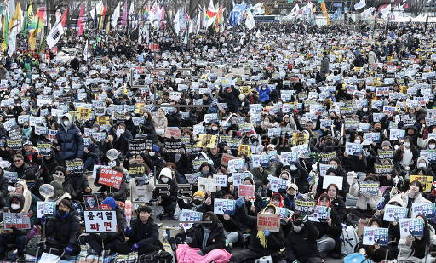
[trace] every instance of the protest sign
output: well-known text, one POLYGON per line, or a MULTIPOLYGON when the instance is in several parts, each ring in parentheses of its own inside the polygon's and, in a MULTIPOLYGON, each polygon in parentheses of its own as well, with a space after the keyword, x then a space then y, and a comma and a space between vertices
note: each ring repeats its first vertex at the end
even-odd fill
POLYGON ((179 139, 166 139, 164 143, 164 152, 169 153, 181 153, 183 150, 183 145, 181 140, 179 139))
POLYGON ((327 189, 327 188, 330 184, 334 184, 340 189, 338 190, 342 190, 342 186, 343 178, 339 176, 330 176, 326 175, 325 177, 324 175, 323 185, 323 189, 327 189))
POLYGON ((141 176, 145 174, 146 173, 145 164, 139 163, 130 163, 129 166, 128 173, 129 171, 129 176, 141 176))
POLYGON ((249 172, 245 172, 241 173, 232 173, 232 180, 233 186, 239 186, 245 178, 250 177, 248 178, 253 178, 253 174, 252 174, 249 172))
POLYGON ((3 176, 7 181, 7 182, 11 184, 15 184, 18 180, 18 174, 17 172, 13 172, 7 171, 5 169, 3 176))
POLYGON ((405 134, 405 130, 403 129, 390 129, 389 132, 389 140, 399 140, 404 138, 405 134))
POLYGON ((55 211, 56 203, 54 202, 44 202, 38 201, 37 204, 37 218, 42 218, 43 216, 50 215, 54 215, 55 211))
POLYGON ((332 165, 319 163, 319 175, 321 176, 325 176, 328 170, 328 169, 332 168, 332 165))
POLYGON ((381 159, 388 159, 393 158, 394 152, 395 151, 387 150, 389 151, 378 150, 378 158, 381 159))
POLYGON ((363 235, 363 244, 366 245, 372 245, 376 244, 381 245, 386 245, 388 242, 388 228, 370 227, 366 227, 365 225, 363 235))
POLYGON ((392 173, 394 166, 389 164, 390 165, 376 164, 374 166, 376 174, 387 174, 392 173))
POLYGON ((357 156, 361 154, 362 154, 363 150, 363 146, 359 143, 354 143, 346 142, 346 151, 345 149, 346 154, 351 155, 357 156))
POLYGON ((214 214, 226 214, 231 215, 234 213, 235 209, 235 202, 237 201, 230 199, 225 199, 215 198, 214 201, 214 214))
POLYGON ((193 222, 201 221, 203 217, 203 213, 187 209, 182 209, 179 215, 179 221, 184 222, 188 222, 190 223, 181 223, 181 225, 184 229, 188 229, 191 228, 193 223, 190 222, 193 222))
POLYGON ((367 196, 377 196, 379 192, 380 183, 376 182, 364 182, 366 181, 359 183, 359 191, 362 195, 367 196))
POLYGON ((319 160, 324 163, 331 162, 329 161, 336 157, 336 152, 330 152, 328 153, 319 153, 318 156, 319 160))
POLYGON ((315 206, 311 215, 309 215, 308 219, 311 221, 318 222, 322 222, 327 220, 330 219, 330 208, 325 206, 315 206))
POLYGON ((262 231, 279 232, 280 228, 280 216, 277 214, 258 214, 257 217, 257 229, 258 231, 262 231))
POLYGON ((85 195, 84 197, 83 195, 83 200, 85 207, 86 210, 94 210, 99 208, 99 204, 97 196, 93 195, 85 195))
POLYGON ((98 182, 99 184, 119 189, 123 179, 123 173, 121 172, 116 171, 112 169, 105 168, 101 168, 100 171, 98 182))
POLYGON ((432 176, 422 175, 410 175, 410 182, 412 182, 416 180, 418 181, 422 184, 423 188, 423 192, 430 192, 432 188, 433 181, 433 177, 432 176))
POLYGON ((16 151, 21 150, 22 146, 22 139, 7 139, 6 141, 7 147, 11 148, 11 149, 16 151))
POLYGON ((434 203, 413 203, 411 208, 412 216, 420 215, 424 215, 428 218, 429 218, 433 217, 436 213, 435 208, 436 207, 434 203))
POLYGON ((214 178, 208 178, 198 177, 198 191, 203 191, 209 193, 216 192, 216 182, 214 178))
POLYGON ((31 229, 30 215, 26 213, 3 213, 3 223, 4 229, 9 230, 13 228, 20 230, 31 229))
POLYGON ((218 136, 217 135, 207 134, 199 134, 198 136, 198 140, 196 144, 196 147, 202 147, 211 148, 215 148, 217 144, 218 140, 218 136))
POLYGON ((116 233, 118 230, 116 211, 104 210, 89 210, 84 211, 84 215, 85 233, 116 233))
POLYGON ((314 209, 316 202, 311 200, 307 200, 297 199, 295 202, 295 210, 306 214, 312 213, 314 209))
POLYGON ((278 213, 281 219, 286 219, 292 217, 292 216, 294 213, 294 211, 290 210, 291 209, 277 207, 278 211, 278 213))
POLYGON ((198 183, 198 179, 201 175, 201 173, 199 172, 191 174, 185 174, 185 176, 189 184, 196 184, 198 183))
POLYGON ((227 175, 225 174, 214 174, 213 177, 215 180, 216 187, 217 186, 226 187, 227 185, 227 175))
POLYGON ((51 147, 53 146, 49 143, 38 143, 37 146, 38 152, 43 156, 50 156, 50 155, 52 151, 51 147))
POLYGON ((409 218, 399 219, 400 232, 400 236, 401 238, 405 238, 408 236, 418 237, 422 237, 424 232, 424 221, 420 218, 415 218, 411 219, 409 218))
POLYGON ((80 159, 77 159, 73 160, 67 160, 65 161, 66 165, 66 170, 68 174, 81 174, 83 171, 83 161, 80 159))
POLYGON ((268 176, 269 186, 271 187, 269 187, 272 192, 279 192, 279 190, 287 190, 287 181, 280 178, 279 178, 272 176, 268 176))
POLYGON ((238 188, 238 197, 242 197, 253 198, 255 197, 255 186, 253 185, 239 185, 238 188))
POLYGON ((147 150, 147 145, 146 140, 141 138, 142 139, 133 139, 129 141, 129 152, 133 154, 139 154, 143 153, 147 150))
POLYGON ((244 169, 245 162, 244 159, 240 158, 235 158, 237 159, 232 159, 228 161, 227 167, 228 171, 232 173, 240 171, 244 169))
POLYGON ((391 222, 397 222, 401 219, 406 218, 408 213, 408 208, 405 208, 393 205, 387 204, 384 209, 384 211, 383 220, 391 222))

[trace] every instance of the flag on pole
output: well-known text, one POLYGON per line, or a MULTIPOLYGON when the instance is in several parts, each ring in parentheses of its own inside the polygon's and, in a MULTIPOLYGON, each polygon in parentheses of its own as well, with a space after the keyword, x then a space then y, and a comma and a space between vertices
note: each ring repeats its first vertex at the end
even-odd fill
POLYGON ((16 5, 15 9, 14 14, 9 24, 9 28, 8 49, 8 55, 10 56, 15 52, 16 48, 16 37, 17 35, 21 30, 23 23, 24 19, 21 8, 20 2, 19 1, 16 5))
POLYGON ((3 16, 3 28, 2 32, 3 40, 2 47, 2 51, 6 51, 8 47, 9 31, 9 17, 7 14, 3 16))
POLYGON ((321 4, 321 9, 325 18, 326 18, 327 24, 328 25, 330 25, 330 19, 326 6, 325 2, 323 1, 321 4))
POLYGON ((119 2, 112 15, 111 22, 111 24, 112 28, 116 28, 117 24, 118 26, 118 21, 120 16, 121 2, 119 2))
POLYGON ((216 20, 217 12, 216 8, 214 6, 213 0, 210 0, 208 9, 206 10, 204 19, 205 19, 204 25, 205 23, 206 28, 210 27, 215 21, 216 20))
POLYGON ((49 33, 46 40, 50 50, 51 49, 59 42, 59 41, 61 37, 64 32, 64 29, 66 26, 68 12, 68 8, 67 10, 65 10, 60 19, 52 28, 49 33))
POLYGON ((77 22, 77 36, 82 36, 84 32, 85 22, 84 18, 85 12, 85 5, 82 3, 80 6, 79 14, 77 22))
POLYGON ((122 25, 126 26, 127 25, 128 17, 128 5, 127 0, 124 3, 123 11, 122 20, 122 25))

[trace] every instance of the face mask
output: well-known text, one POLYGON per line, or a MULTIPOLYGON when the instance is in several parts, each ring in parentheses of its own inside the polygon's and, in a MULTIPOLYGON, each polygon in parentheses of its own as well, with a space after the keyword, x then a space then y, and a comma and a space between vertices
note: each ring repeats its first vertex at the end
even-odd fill
POLYGON ((66 120, 68 121, 65 121, 63 122, 64 126, 69 127, 70 125, 70 121, 66 120))
POLYGON ((195 205, 199 205, 203 202, 201 200, 195 199, 194 198, 193 202, 195 205))
POLYGON ((20 204, 14 203, 11 204, 11 209, 16 210, 20 209, 21 205, 20 207, 20 204))
POLYGON ((407 148, 410 147, 410 142, 404 142, 404 146, 407 148))
POLYGON ((367 112, 368 110, 368 108, 363 108, 363 112, 367 112))
POLYGON ((209 170, 203 170, 202 173, 204 175, 208 174, 209 172, 209 170))
POLYGON ((297 168, 295 165, 291 165, 290 168, 290 170, 294 171, 298 169, 297 168))
POLYGON ((214 126, 212 126, 212 130, 214 131, 218 130, 218 127, 214 126))
POLYGON ((124 129, 118 129, 117 132, 119 134, 123 134, 124 133, 124 129))
POLYGON ((164 177, 161 179, 163 183, 168 183, 169 182, 169 178, 165 177, 164 177))
POLYGON ((302 228, 302 226, 293 226, 293 228, 294 232, 298 233, 301 232, 302 228))
POLYGON ((149 152, 149 154, 151 157, 155 156, 155 152, 149 152))
POLYGON ((429 147, 429 149, 435 149, 436 144, 435 146, 435 144, 430 144, 429 147))
POLYGON ((354 140, 354 143, 359 144, 362 142, 359 140, 354 140))
POLYGON ((422 168, 420 169, 426 168, 426 163, 418 163, 417 168, 422 168))
POLYGON ((331 165, 331 168, 336 169, 337 169, 337 165, 331 165))

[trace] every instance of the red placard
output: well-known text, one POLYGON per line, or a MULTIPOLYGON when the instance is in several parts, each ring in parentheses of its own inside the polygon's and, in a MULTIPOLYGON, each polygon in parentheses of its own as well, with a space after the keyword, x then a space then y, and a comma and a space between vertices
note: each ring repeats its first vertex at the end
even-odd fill
POLYGON ((100 173, 99 181, 98 182, 99 184, 107 186, 117 188, 115 189, 119 189, 121 183, 123 179, 123 173, 121 172, 116 171, 112 169, 105 168, 101 168, 100 173))
POLYGON ((280 216, 276 214, 258 214, 257 217, 257 230, 260 231, 264 231, 266 230, 272 232, 279 232, 280 226, 280 216))
POLYGON ((253 185, 239 185, 238 188, 238 195, 239 197, 243 197, 254 198, 255 196, 255 186, 253 185))

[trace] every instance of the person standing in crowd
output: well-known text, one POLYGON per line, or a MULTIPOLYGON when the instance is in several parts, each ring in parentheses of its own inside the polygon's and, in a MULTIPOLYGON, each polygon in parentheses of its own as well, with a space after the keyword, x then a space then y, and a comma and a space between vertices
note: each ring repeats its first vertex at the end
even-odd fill
POLYGON ((58 160, 64 161, 67 160, 72 160, 78 158, 83 158, 83 138, 81 132, 73 122, 72 118, 68 115, 63 115, 60 123, 61 127, 57 133, 56 136, 58 154, 57 155, 58 160))

